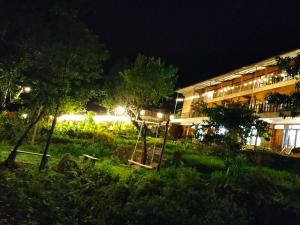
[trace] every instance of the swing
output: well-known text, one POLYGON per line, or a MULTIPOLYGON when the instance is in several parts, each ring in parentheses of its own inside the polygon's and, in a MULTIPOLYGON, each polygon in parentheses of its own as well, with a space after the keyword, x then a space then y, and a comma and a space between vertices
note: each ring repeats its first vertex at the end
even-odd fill
MULTIPOLYGON (((159 128, 163 125, 162 123, 152 122, 143 120, 137 120, 135 121, 141 123, 140 129, 138 135, 136 143, 130 159, 127 161, 131 164, 139 165, 140 166, 148 169, 152 169, 155 167, 159 166, 162 156, 165 143, 165 140, 164 141, 164 143, 161 148, 157 148, 157 144, 159 132, 159 128), (151 124, 155 126, 155 139, 152 148, 147 149, 146 163, 144 164, 136 160, 137 156, 137 152, 143 153, 143 151, 138 149, 138 145, 141 139, 142 131, 146 125, 147 124, 151 124), (154 156, 158 155, 159 161, 160 162, 155 162, 156 157, 154 156)), ((166 125, 166 132, 168 128, 168 122, 164 125, 166 125)), ((165 138, 166 140, 166 133, 165 131, 165 135, 164 140, 165 138)))

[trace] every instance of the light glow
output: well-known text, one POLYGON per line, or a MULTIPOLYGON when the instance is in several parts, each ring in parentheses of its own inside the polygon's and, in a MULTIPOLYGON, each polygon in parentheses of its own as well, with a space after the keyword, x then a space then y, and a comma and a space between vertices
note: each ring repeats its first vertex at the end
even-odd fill
POLYGON ((176 101, 179 102, 183 102, 184 100, 184 98, 177 98, 176 101))
MULTIPOLYGON (((131 122, 131 118, 129 116, 119 115, 96 115, 92 117, 95 123, 114 122, 120 122, 129 123, 131 122)), ((65 121, 83 121, 86 119, 86 115, 84 114, 66 114, 59 116, 57 119, 58 122, 65 121)))
POLYGON ((278 125, 278 124, 274 126, 274 129, 284 129, 284 125, 278 125))
POLYGON ((64 114, 62 115, 58 117, 57 116, 57 121, 84 121, 86 117, 86 115, 74 114, 64 114))
POLYGON ((159 112, 157 114, 158 119, 159 118, 163 118, 163 113, 159 112))
POLYGON ((28 87, 24 87, 23 89, 25 93, 27 93, 31 92, 31 87, 27 86, 28 87))
POLYGON ((140 113, 140 115, 145 115, 145 110, 141 110, 140 113))
POLYGON ((20 115, 22 116, 21 117, 24 119, 26 119, 28 116, 28 114, 24 113, 20 115))
POLYGON ((116 114, 121 115, 125 113, 126 111, 126 109, 124 107, 120 106, 118 106, 115 110, 116 114))
POLYGON ((175 118, 175 116, 174 115, 170 115, 170 120, 174 120, 175 118))
POLYGON ((131 118, 128 116, 123 116, 117 115, 119 116, 111 115, 96 115, 92 117, 94 118, 92 119, 96 122, 94 123, 112 122, 120 122, 129 123, 131 122, 131 118))

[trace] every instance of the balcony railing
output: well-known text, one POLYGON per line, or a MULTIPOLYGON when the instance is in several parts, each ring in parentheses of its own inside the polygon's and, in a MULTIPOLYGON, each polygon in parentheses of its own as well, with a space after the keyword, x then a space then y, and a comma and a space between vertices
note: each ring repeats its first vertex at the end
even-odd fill
POLYGON ((249 79, 237 84, 235 84, 214 90, 212 95, 203 95, 203 100, 205 101, 210 100, 214 100, 212 99, 223 97, 244 91, 253 90, 255 91, 256 89, 271 85, 282 82, 290 80, 294 79, 293 78, 293 77, 286 74, 287 73, 283 73, 281 74, 275 74, 277 75, 271 74, 265 75, 254 79, 254 78, 249 79))
POLYGON ((175 115, 175 118, 191 118, 200 117, 204 117, 206 116, 202 113, 193 111, 191 112, 182 113, 180 112, 175 115))
POLYGON ((278 112, 282 111, 287 108, 288 108, 288 105, 286 104, 282 104, 276 105, 265 103, 258 103, 254 105, 250 105, 249 108, 253 110, 257 113, 263 113, 278 112))
MULTIPOLYGON (((257 113, 268 113, 284 111, 288 106, 287 104, 273 105, 274 104, 262 103, 257 103, 253 105, 249 105, 249 108, 253 110, 257 113)), ((205 117, 207 116, 200 112, 191 111, 193 112, 180 113, 176 114, 175 117, 176 118, 180 118, 182 119, 200 117, 205 117)))

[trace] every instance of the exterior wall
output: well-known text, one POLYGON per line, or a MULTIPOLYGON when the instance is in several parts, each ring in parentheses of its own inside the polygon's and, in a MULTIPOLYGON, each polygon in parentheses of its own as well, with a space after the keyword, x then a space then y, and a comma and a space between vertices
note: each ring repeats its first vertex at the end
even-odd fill
POLYGON ((182 110, 182 114, 189 114, 191 112, 191 108, 193 101, 194 91, 191 91, 184 94, 185 99, 184 97, 184 100, 182 110))

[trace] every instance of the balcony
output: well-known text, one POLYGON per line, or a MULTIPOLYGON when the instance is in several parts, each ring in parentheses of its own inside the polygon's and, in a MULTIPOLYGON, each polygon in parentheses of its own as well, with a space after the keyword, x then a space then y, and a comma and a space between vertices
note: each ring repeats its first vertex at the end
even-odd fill
POLYGON ((187 118, 206 117, 205 116, 203 113, 193 111, 192 112, 182 113, 180 112, 175 115, 176 120, 178 118, 184 119, 187 118))
POLYGON ((293 77, 289 76, 285 73, 275 75, 271 74, 266 75, 253 79, 245 80, 237 84, 235 84, 204 93, 202 96, 201 100, 208 102, 220 101, 231 98, 252 94, 253 92, 257 92, 264 91, 295 84, 295 80, 293 77))
MULTIPOLYGON (((262 116, 267 115, 273 117, 277 117, 279 116, 279 112, 284 111, 285 108, 287 108, 287 105, 283 104, 278 105, 274 105, 266 103, 257 103, 253 105, 249 105, 249 108, 255 111, 260 117, 264 117, 262 116)), ((188 112, 184 113, 179 112, 175 115, 175 119, 182 119, 197 118, 201 118, 202 121, 204 117, 205 119, 206 117, 207 116, 200 112, 190 111, 192 112, 188 112)))

